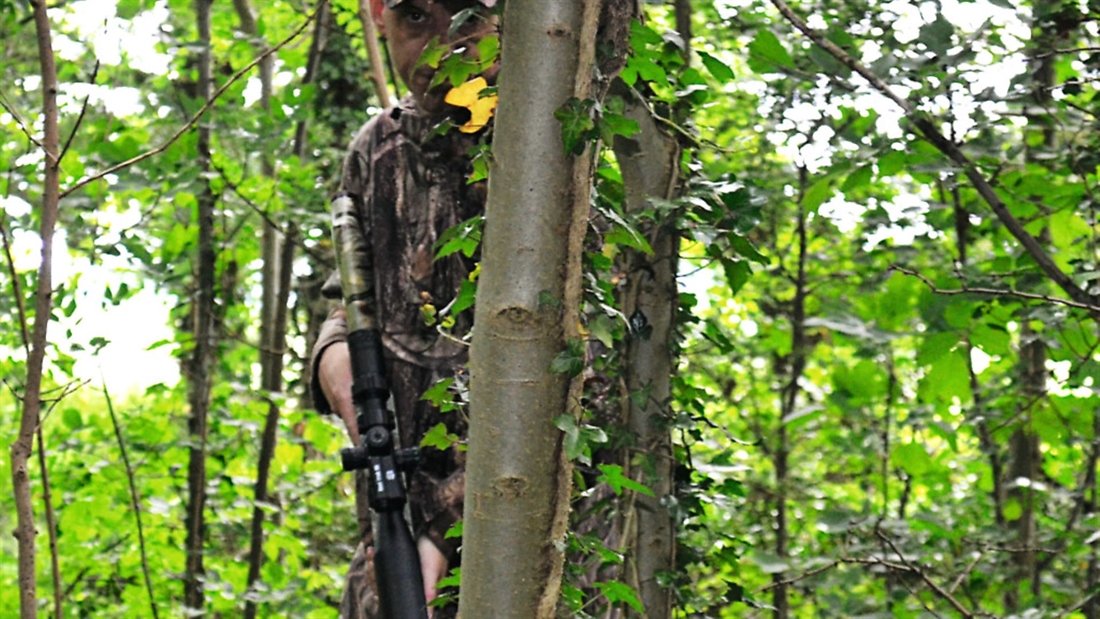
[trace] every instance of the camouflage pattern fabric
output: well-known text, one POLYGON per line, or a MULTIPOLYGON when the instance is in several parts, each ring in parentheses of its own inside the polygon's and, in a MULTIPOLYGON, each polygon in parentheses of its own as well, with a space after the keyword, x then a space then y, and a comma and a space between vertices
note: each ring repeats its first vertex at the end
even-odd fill
MULTIPOLYGON (((442 335, 422 318, 426 304, 441 309, 451 303, 477 262, 458 253, 436 260, 434 245, 446 230, 485 211, 486 184, 465 182, 472 169, 468 153, 478 138, 454 132, 427 138, 435 122, 419 114, 410 100, 406 100, 369 122, 353 140, 345 164, 341 190, 361 198, 363 233, 371 253, 374 312, 382 329, 393 406, 403 447, 419 445, 425 433, 442 421, 450 434, 466 437, 466 421, 460 410, 444 413, 420 396, 438 381, 461 373, 468 356, 465 345, 442 335)), ((458 539, 445 539, 445 534, 462 515, 465 453, 452 448, 444 450, 422 449, 420 467, 408 480, 408 497, 414 537, 430 538, 455 567, 458 539)), ((342 618, 359 619, 377 617, 377 598, 373 588, 364 544, 360 544, 353 558, 341 608, 342 618)), ((343 309, 338 307, 325 322, 313 351, 313 393, 316 409, 326 414, 332 410, 317 383, 317 362, 326 347, 347 338, 343 309)), ((363 539, 370 540, 369 505, 357 482, 357 514, 363 539)), ((471 327, 472 310, 459 315, 450 333, 460 338, 471 327)), ((435 619, 453 617, 453 609, 436 609, 435 619)), ((325 291, 330 298, 339 298, 339 289, 330 284, 325 291)))

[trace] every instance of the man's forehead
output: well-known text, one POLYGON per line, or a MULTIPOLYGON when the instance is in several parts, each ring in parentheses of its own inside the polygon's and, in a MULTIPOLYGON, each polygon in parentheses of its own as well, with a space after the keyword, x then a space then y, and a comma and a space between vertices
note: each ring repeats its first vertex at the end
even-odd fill
MULTIPOLYGON (((386 7, 391 9, 397 6, 406 0, 385 0, 386 7)), ((496 0, 478 0, 476 1, 486 7, 491 8, 496 4, 496 0)))

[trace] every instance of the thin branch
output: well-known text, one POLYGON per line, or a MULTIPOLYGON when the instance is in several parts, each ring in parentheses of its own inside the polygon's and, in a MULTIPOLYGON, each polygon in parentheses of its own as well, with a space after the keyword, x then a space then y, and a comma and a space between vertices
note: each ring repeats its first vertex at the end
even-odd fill
POLYGON ((44 154, 39 235, 41 242, 41 259, 35 296, 35 316, 26 368, 26 381, 17 437, 10 449, 12 485, 17 517, 17 525, 14 534, 17 539, 19 607, 21 619, 33 619, 37 616, 35 522, 28 464, 34 445, 35 432, 39 422, 42 403, 40 399, 52 297, 53 240, 59 211, 59 170, 56 163, 59 144, 58 77, 52 43, 51 23, 44 0, 32 1, 42 92, 43 136, 41 147, 44 154))
POLYGON ((3 95, 3 91, 0 91, 0 106, 14 118, 20 129, 28 139, 32 143, 40 149, 44 150, 43 144, 38 139, 34 137, 33 133, 27 126, 22 118, 7 100, 6 96, 3 95))
POLYGON ((1087 52, 1095 52, 1100 51, 1100 47, 1087 46, 1087 47, 1070 48, 1056 49, 1032 56, 1027 60, 1032 61, 1040 60, 1051 56, 1087 52))
POLYGON ((393 106, 383 68, 383 62, 369 0, 358 0, 358 16, 362 26, 362 32, 368 55, 371 77, 382 108, 389 108, 393 106))
POLYGON ((1046 275, 1076 302, 1089 307, 1095 307, 1095 299, 1072 280, 1069 275, 1062 271, 1039 243, 1010 212, 991 184, 955 142, 944 136, 928 117, 907 100, 896 93, 885 82, 859 61, 831 41, 822 33, 813 29, 782 0, 771 0, 773 4, 790 23, 809 38, 819 47, 868 81, 875 90, 895 103, 903 110, 908 120, 913 123, 925 138, 943 154, 961 168, 978 193, 994 212, 1005 227, 1035 261, 1046 275))
POLYGON ((132 506, 137 526, 139 542, 139 548, 143 573, 151 611, 154 619, 160 619, 155 601, 149 569, 143 528, 141 504, 135 480, 133 469, 130 462, 121 430, 106 384, 104 382, 102 388, 117 442, 121 453, 129 485, 132 506))
POLYGON ((235 73, 207 99, 201 108, 176 132, 161 145, 78 181, 76 184, 61 192, 60 198, 66 197, 88 184, 164 152, 186 133, 196 126, 198 122, 214 105, 226 91, 267 57, 277 52, 295 40, 313 20, 328 0, 320 0, 318 6, 310 16, 287 37, 255 58, 249 63, 235 73))
POLYGON ((31 352, 30 345, 30 336, 27 330, 27 318, 19 276, 14 264, 9 237, 5 222, 6 213, 0 213, 0 236, 2 240, 6 262, 10 276, 17 309, 22 343, 28 358, 31 352))
POLYGON ((918 272, 898 265, 891 265, 889 269, 917 278, 927 286, 933 293, 947 295, 980 294, 1001 297, 1012 297, 1030 300, 1044 301, 1077 309, 1082 309, 1094 313, 1100 312, 1100 305, 1093 303, 1081 303, 1073 300, 1042 294, 1029 293, 1010 289, 998 289, 964 286, 958 289, 943 289, 938 287, 926 277, 918 272))
MULTIPOLYGON (((62 160, 69 149, 74 138, 83 122, 88 106, 90 98, 90 93, 84 100, 78 117, 58 157, 58 163, 62 160)), ((94 85, 96 81, 100 67, 100 61, 97 59, 93 72, 88 83, 94 85)))
POLYGON ((875 533, 883 542, 887 544, 909 570, 919 576, 925 583, 930 588, 940 597, 949 603, 965 618, 974 617, 974 613, 961 604, 952 594, 945 590, 928 576, 923 570, 915 566, 907 559, 903 555, 894 542, 880 530, 876 529, 875 533))
POLYGON ((47 527, 50 555, 55 617, 63 617, 63 593, 57 541, 57 532, 55 512, 52 503, 51 488, 46 457, 46 449, 41 424, 36 430, 39 447, 37 451, 43 487, 43 498, 47 527))

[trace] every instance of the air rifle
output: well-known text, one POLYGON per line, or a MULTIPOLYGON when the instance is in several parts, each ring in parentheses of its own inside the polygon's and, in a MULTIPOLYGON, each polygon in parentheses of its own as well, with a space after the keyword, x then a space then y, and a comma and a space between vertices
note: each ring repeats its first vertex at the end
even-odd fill
POLYGON ((370 258, 359 220, 361 212, 353 195, 341 193, 332 200, 333 236, 347 317, 349 347, 353 379, 352 396, 361 438, 359 446, 341 450, 342 463, 345 471, 366 469, 369 477, 368 502, 376 517, 374 568, 382 617, 386 619, 426 619, 427 613, 419 555, 404 515, 406 500, 404 473, 415 468, 418 457, 416 448, 396 449, 394 415, 386 406, 389 393, 385 372, 381 334, 374 317, 368 282, 370 258))

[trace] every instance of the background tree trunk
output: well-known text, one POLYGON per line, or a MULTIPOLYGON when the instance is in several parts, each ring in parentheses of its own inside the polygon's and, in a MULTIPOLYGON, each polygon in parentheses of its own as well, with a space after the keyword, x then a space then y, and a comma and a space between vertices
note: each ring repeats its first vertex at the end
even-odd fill
MULTIPOLYGON (((671 616, 671 600, 668 589, 659 585, 656 575, 673 570, 675 542, 671 517, 661 500, 672 494, 673 453, 670 433, 667 425, 671 376, 674 370, 673 342, 675 313, 678 302, 677 275, 679 236, 673 221, 666 221, 639 231, 649 239, 654 254, 629 251, 626 269, 628 285, 621 307, 626 316, 644 318, 648 333, 632 335, 627 352, 625 374, 629 397, 628 428, 635 440, 634 449, 624 453, 624 470, 630 470, 633 478, 653 490, 655 497, 633 492, 623 513, 621 528, 626 549, 626 581, 636 589, 645 609, 644 615, 630 610, 628 616, 655 619, 671 616)), ((680 149, 675 139, 661 130, 645 105, 635 100, 627 106, 626 115, 639 123, 640 131, 635 137, 615 139, 615 152, 622 174, 628 212, 636 213, 648 208, 651 196, 670 200, 678 189, 680 149)))
POLYGON ((551 371, 553 360, 566 350, 570 331, 576 332, 580 252, 588 215, 590 182, 587 152, 575 160, 564 153, 560 123, 553 114, 572 97, 587 98, 600 2, 512 0, 505 12, 500 95, 476 314, 477 331, 471 354, 471 423, 464 522, 463 580, 459 612, 466 617, 554 617, 559 596, 565 527, 571 486, 570 469, 562 448, 562 436, 552 421, 569 409, 569 376, 551 371))
MULTIPOLYGON (((194 345, 188 365, 190 415, 189 419, 190 451, 188 471, 188 495, 186 525, 186 561, 184 577, 184 603, 187 608, 201 615, 205 605, 202 580, 204 575, 203 558, 205 534, 204 510, 205 506, 207 421, 216 343, 215 298, 216 252, 214 242, 214 209, 216 197, 208 180, 203 180, 205 186, 198 198, 198 240, 194 274, 196 286, 192 299, 191 317, 194 345)), ((199 37, 198 70, 198 99, 204 101, 212 94, 211 11, 212 0, 194 0, 199 37)), ((198 126, 197 152, 203 172, 210 172, 211 132, 208 118, 198 126)))
POLYGON ((17 527, 14 533, 18 544, 18 571, 20 598, 20 616, 24 619, 37 617, 35 562, 35 524, 28 466, 40 417, 43 369, 48 326, 51 316, 53 287, 52 282, 52 248, 60 201, 59 168, 60 149, 57 74, 52 45, 50 22, 45 1, 33 2, 39 62, 41 69, 44 125, 41 147, 44 152, 43 190, 39 234, 42 244, 35 303, 34 321, 17 441, 11 446, 12 479, 17 515, 17 527))

